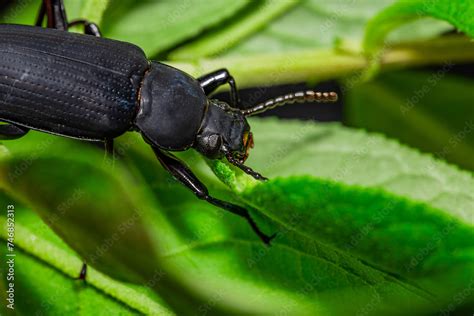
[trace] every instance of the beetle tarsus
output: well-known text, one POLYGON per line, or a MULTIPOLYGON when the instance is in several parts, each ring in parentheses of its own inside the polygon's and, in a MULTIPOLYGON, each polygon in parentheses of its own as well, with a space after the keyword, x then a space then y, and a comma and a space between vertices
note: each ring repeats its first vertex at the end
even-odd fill
POLYGON ((80 280, 81 280, 85 282, 86 281, 87 273, 87 264, 85 263, 83 263, 79 276, 73 279, 80 280))
POLYGON ((269 236, 263 233, 259 228, 246 209, 237 205, 224 201, 211 197, 213 196, 206 195, 203 199, 212 204, 220 208, 242 217, 246 219, 249 224, 258 237, 262 240, 265 245, 270 245, 271 240, 277 235, 275 234, 269 236))
POLYGON ((109 138, 104 141, 105 150, 108 156, 113 157, 114 153, 114 143, 113 139, 109 138))
POLYGON ((156 156, 165 169, 169 172, 180 182, 194 192, 197 197, 222 209, 245 218, 253 230, 264 243, 268 245, 274 236, 275 235, 269 236, 263 233, 258 227, 246 209, 238 205, 215 198, 210 195, 206 187, 193 173, 184 163, 171 154, 156 147, 152 146, 156 156))
POLYGON ((254 179, 262 181, 267 181, 268 179, 259 173, 250 168, 251 167, 246 166, 237 159, 230 155, 227 155, 226 157, 229 162, 254 178, 254 179))
POLYGON ((24 127, 22 127, 12 124, 3 124, 1 125, 0 126, 0 140, 11 140, 20 138, 24 136, 28 133, 29 129, 24 127))

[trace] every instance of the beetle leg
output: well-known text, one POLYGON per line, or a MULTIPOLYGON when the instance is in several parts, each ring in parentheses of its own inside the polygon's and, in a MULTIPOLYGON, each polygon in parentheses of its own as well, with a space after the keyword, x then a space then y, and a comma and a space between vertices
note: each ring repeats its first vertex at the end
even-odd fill
POLYGON ((0 140, 8 140, 17 139, 22 137, 27 134, 29 130, 28 128, 22 127, 12 124, 3 124, 1 125, 0 126, 0 140))
POLYGON ((98 37, 102 37, 100 29, 98 25, 94 23, 90 22, 86 20, 75 20, 68 24, 68 28, 69 27, 77 25, 83 25, 84 27, 84 33, 88 35, 92 35, 98 37))
POLYGON ((43 0, 40 8, 38 16, 36 22, 36 26, 42 26, 45 15, 47 18, 47 27, 67 31, 69 27, 80 24, 84 25, 84 33, 90 35, 101 37, 101 33, 99 28, 97 24, 90 22, 86 20, 76 20, 68 23, 66 12, 63 0, 43 0))
POLYGON ((35 26, 41 27, 43 24, 44 18, 46 14, 46 8, 44 0, 43 2, 42 0, 41 5, 36 19, 35 26))
POLYGON ((81 270, 78 277, 74 278, 77 280, 83 280, 84 282, 86 281, 87 271, 87 264, 85 263, 84 262, 81 268, 81 270))
POLYGON ((172 174, 174 178, 190 189, 199 198, 222 209, 230 212, 245 218, 253 230, 264 243, 268 245, 275 236, 276 235, 268 236, 261 231, 250 215, 248 211, 242 207, 210 196, 207 188, 193 173, 184 163, 171 154, 160 149, 152 146, 156 156, 165 169, 172 174))
POLYGON ((40 8, 38 16, 36 22, 36 26, 42 26, 45 15, 47 18, 47 22, 46 26, 49 28, 53 28, 66 31, 68 27, 67 17, 64 5, 62 0, 43 0, 40 8))
POLYGON ((106 153, 112 157, 113 157, 114 151, 114 143, 113 139, 105 139, 104 143, 105 147, 106 153))
POLYGON ((208 95, 215 91, 218 87, 228 83, 230 87, 231 102, 231 106, 239 109, 241 108, 241 104, 236 85, 234 78, 230 74, 227 69, 220 69, 213 72, 202 76, 197 79, 200 83, 206 94, 208 95))
POLYGON ((246 166, 237 159, 231 156, 232 155, 227 155, 226 157, 229 162, 235 166, 239 168, 247 174, 248 174, 257 180, 264 180, 262 181, 268 180, 268 179, 252 169, 250 167, 246 166))

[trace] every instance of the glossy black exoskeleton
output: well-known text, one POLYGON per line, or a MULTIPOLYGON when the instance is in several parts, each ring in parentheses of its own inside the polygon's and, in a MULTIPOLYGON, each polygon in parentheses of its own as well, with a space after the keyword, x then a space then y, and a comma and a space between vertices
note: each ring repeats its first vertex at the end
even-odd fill
POLYGON ((234 79, 227 70, 222 69, 196 79, 179 70, 161 63, 149 61, 141 49, 131 44, 102 38, 98 26, 85 20, 79 20, 68 23, 62 0, 43 0, 36 26, 0 25, 0 120, 7 123, 0 126, 0 139, 12 139, 21 137, 31 129, 68 137, 92 141, 104 141, 109 152, 113 150, 113 139, 128 131, 138 131, 151 146, 162 165, 178 180, 194 192, 200 199, 245 218, 262 241, 268 244, 273 236, 268 236, 261 232, 245 208, 212 197, 205 186, 186 165, 170 153, 191 148, 212 159, 224 158, 256 179, 265 180, 263 176, 244 165, 249 150, 253 145, 253 138, 246 117, 283 104, 301 101, 336 101, 336 93, 323 93, 308 91, 285 95, 247 109, 241 106, 234 79), (223 84, 230 84, 231 105, 208 96, 223 84), (66 32, 69 26, 83 24, 86 35, 66 32), (45 16, 47 28, 42 28, 45 16))

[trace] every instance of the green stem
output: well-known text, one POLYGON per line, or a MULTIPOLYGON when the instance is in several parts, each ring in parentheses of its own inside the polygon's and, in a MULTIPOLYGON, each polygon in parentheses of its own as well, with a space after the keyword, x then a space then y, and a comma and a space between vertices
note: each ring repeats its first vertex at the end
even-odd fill
MULTIPOLYGON (((196 76, 224 67, 232 73, 241 87, 268 86, 282 84, 325 80, 344 77, 356 73, 364 71, 370 62, 361 52, 345 52, 332 49, 313 50, 275 54, 252 55, 241 57, 224 57, 212 59, 201 59, 197 61, 184 63, 176 62, 165 62, 196 76)), ((385 70, 439 64, 447 62, 460 63, 474 61, 474 44, 464 36, 442 37, 431 41, 413 43, 395 46, 385 52, 381 59, 380 70, 385 70)))

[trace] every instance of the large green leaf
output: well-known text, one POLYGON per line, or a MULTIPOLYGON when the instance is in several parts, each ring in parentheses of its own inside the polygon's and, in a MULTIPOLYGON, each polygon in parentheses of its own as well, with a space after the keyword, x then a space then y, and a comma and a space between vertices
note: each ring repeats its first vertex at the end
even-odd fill
MULTIPOLYGON (((457 242, 446 240, 451 248, 445 250, 444 242, 425 260, 436 267, 437 258, 456 253, 467 255, 466 248, 471 240, 466 217, 454 213, 465 204, 448 207, 421 205, 415 191, 398 191, 388 184, 386 188, 396 195, 370 189, 373 174, 351 177, 361 188, 349 186, 348 173, 364 168, 355 161, 353 170, 344 162, 363 145, 369 146, 362 159, 376 169, 378 158, 370 158, 373 150, 382 148, 395 158, 380 165, 397 164, 403 156, 413 168, 424 162, 444 170, 448 179, 459 178, 472 184, 472 179, 458 171, 380 138, 333 126, 252 120, 257 146, 249 163, 268 175, 303 174, 314 176, 329 170, 348 169, 336 183, 309 177, 284 178, 257 185, 248 182, 238 200, 249 205, 262 228, 268 232, 278 231, 279 235, 271 248, 265 247, 255 236, 244 221, 199 201, 188 191, 169 179, 158 165, 151 151, 137 135, 128 135, 119 142, 117 151, 126 158, 114 162, 114 169, 104 166, 103 155, 70 141, 33 133, 20 142, 10 143, 12 157, 2 161, 2 184, 24 198, 46 219, 57 212, 58 206, 68 198, 72 188, 80 188, 86 193, 51 225, 85 260, 97 246, 91 236, 111 236, 110 225, 124 221, 129 208, 143 210, 143 219, 132 233, 150 236, 151 244, 127 246, 128 240, 122 239, 117 247, 110 247, 107 265, 97 259, 92 266, 114 275, 126 268, 147 278, 156 267, 162 267, 169 278, 159 284, 173 297, 164 298, 179 310, 177 301, 190 295, 213 311, 275 313, 287 309, 294 313, 323 311, 341 314, 362 310, 376 298, 378 303, 373 313, 393 312, 399 308, 395 302, 425 311, 432 295, 441 295, 433 283, 439 275, 422 264, 414 266, 412 274, 398 271, 400 263, 419 248, 430 234, 452 220, 457 242), (409 250, 398 256, 371 256, 369 248, 375 255, 377 247, 395 247, 403 234, 376 228, 352 248, 346 248, 353 234, 372 221, 375 212, 386 203, 393 204, 395 216, 387 216, 383 221, 403 228, 416 212, 431 228, 427 230, 413 228, 417 233, 409 244, 409 250), (28 168, 20 174, 16 173, 26 160, 28 168), (54 150, 46 149, 40 144, 51 144, 54 138, 54 150), (44 171, 53 165, 63 172, 44 171), (427 289, 419 289, 415 283, 421 283, 427 289), (343 306, 337 303, 343 299, 349 303, 343 306), (128 260, 126 253, 130 254, 135 260, 128 260), (123 164, 129 165, 124 175, 123 164), (28 159, 32 151, 36 159, 28 159), (425 272, 426 281, 419 276, 425 272), (176 286, 171 288, 170 277, 176 286)), ((204 162, 193 154, 184 157, 210 186, 213 193, 228 200, 236 198, 206 170, 204 162)), ((382 172, 401 181, 407 176, 395 167, 389 175, 385 167, 382 172)), ((39 244, 24 250, 36 256, 44 252, 39 244)), ((453 260, 453 267, 464 268, 473 261, 453 260)), ((448 180, 454 199, 463 191, 448 180)))
MULTIPOLYGON (((284 123, 273 120, 254 125, 257 146, 265 153, 273 153, 270 158, 256 154, 250 157, 250 165, 270 176, 309 175, 334 181, 339 184, 321 182, 307 178, 286 178, 259 185, 240 181, 241 175, 230 180, 241 184, 233 186, 237 192, 243 190, 245 199, 253 201, 252 205, 271 218, 286 226, 295 218, 301 219, 298 230, 319 240, 330 243, 378 266, 413 280, 417 280, 440 297, 463 289, 466 278, 472 278, 474 236, 473 223, 474 197, 473 193, 474 181, 471 174, 464 172, 375 135, 368 135, 362 132, 354 133, 336 126, 319 127, 312 124, 284 123), (345 188, 337 187, 343 184, 360 186, 348 193, 345 188), (384 191, 409 200, 387 196, 384 191), (412 202, 423 201, 428 207, 412 202), (451 276, 443 280, 445 273, 451 276)), ((229 182, 229 174, 220 172, 225 181, 229 182)))
MULTIPOLYGON (((319 127, 312 124, 288 123, 269 121, 264 124, 252 124, 256 136, 257 148, 250 158, 250 164, 270 176, 309 175, 331 179, 340 185, 303 178, 286 179, 253 188, 252 181, 244 180, 234 186, 238 192, 244 190, 244 201, 256 201, 250 204, 278 223, 276 230, 286 232, 296 230, 319 241, 328 242, 389 271, 418 282, 436 294, 439 302, 450 300, 450 294, 464 288, 466 278, 471 278, 473 269, 472 250, 473 243, 472 212, 474 204, 472 176, 435 160, 377 136, 351 132, 336 126, 319 127), (368 189, 341 188, 341 184, 357 185, 368 189), (383 191, 407 198, 411 201, 386 195, 383 191), (419 205, 416 201, 428 202, 431 206, 419 205), (297 228, 293 227, 294 219, 298 219, 297 228)), ((268 254, 255 253, 249 262, 259 261, 268 254)), ((279 260, 270 255, 266 265, 279 260)), ((290 239, 300 245, 298 238, 291 234, 290 239)), ((168 205, 172 204, 171 198, 162 204, 168 205)), ((243 180, 238 176, 231 181, 243 180)))

